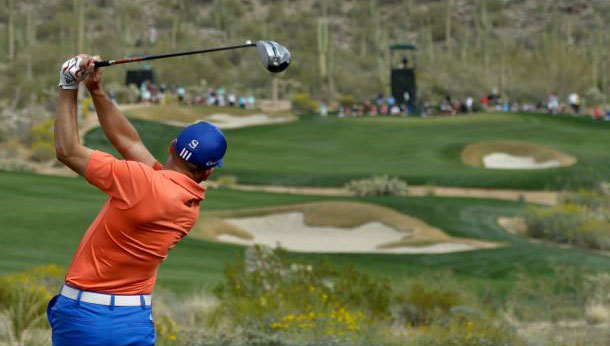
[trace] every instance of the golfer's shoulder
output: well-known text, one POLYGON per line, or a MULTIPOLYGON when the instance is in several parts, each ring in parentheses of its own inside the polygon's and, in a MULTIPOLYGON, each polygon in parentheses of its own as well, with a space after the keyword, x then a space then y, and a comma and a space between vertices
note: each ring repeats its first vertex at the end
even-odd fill
POLYGON ((87 173, 90 174, 94 174, 98 172, 103 174, 107 172, 115 176, 131 176, 135 178, 149 178, 155 173, 155 168, 142 162, 120 159, 115 158, 112 154, 95 150, 89 159, 87 173))

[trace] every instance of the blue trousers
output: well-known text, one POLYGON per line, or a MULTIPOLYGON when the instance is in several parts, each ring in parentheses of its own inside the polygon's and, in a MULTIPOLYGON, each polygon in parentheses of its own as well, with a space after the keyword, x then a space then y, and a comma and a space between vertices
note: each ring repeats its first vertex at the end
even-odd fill
POLYGON ((108 306, 89 303, 71 299, 58 294, 48 303, 47 316, 52 329, 52 342, 54 346, 99 345, 113 346, 118 345, 154 345, 156 341, 156 334, 152 317, 152 306, 108 306))

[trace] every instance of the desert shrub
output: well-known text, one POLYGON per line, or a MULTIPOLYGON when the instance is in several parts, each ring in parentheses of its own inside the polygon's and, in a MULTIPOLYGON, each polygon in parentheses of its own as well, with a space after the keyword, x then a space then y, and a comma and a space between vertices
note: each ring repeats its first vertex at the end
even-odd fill
POLYGON ((585 276, 582 289, 587 295, 587 302, 585 310, 585 320, 590 324, 600 324, 610 321, 610 273, 600 273, 602 274, 590 275, 585 276))
POLYGON ((593 279, 588 279, 587 275, 577 268, 569 267, 555 267, 548 277, 542 278, 537 280, 526 274, 522 273, 517 274, 514 285, 507 296, 506 309, 508 313, 518 320, 526 322, 572 320, 583 318, 587 302, 591 299, 590 292, 597 289, 607 289, 600 286, 598 282, 593 279), (588 292, 585 285, 589 281, 588 292))
POLYGON ((10 138, 0 143, 0 157, 12 159, 18 157, 19 150, 22 148, 22 144, 17 139, 13 138, 10 138))
POLYGON ((32 269, 22 273, 7 275, 0 278, 0 310, 10 322, 10 327, 8 339, 20 344, 24 342, 24 337, 27 332, 36 328, 46 328, 46 309, 49 301, 56 293, 63 282, 65 270, 55 265, 49 265, 32 269))
POLYGON ((306 114, 318 113, 320 106, 319 102, 313 99, 310 95, 303 93, 297 93, 293 95, 292 102, 292 109, 296 112, 306 114))
POLYGON ((592 87, 586 90, 585 95, 584 95, 587 101, 588 104, 592 106, 596 106, 603 105, 606 101, 606 95, 596 87, 592 87))
POLYGON ((562 204, 572 204, 581 206, 591 213, 593 218, 610 221, 610 193, 609 184, 605 182, 601 182, 596 190, 582 190, 572 193, 565 193, 560 196, 560 200, 562 204))
POLYGON ((30 158, 36 162, 45 162, 54 159, 56 155, 54 146, 52 143, 42 142, 36 142, 32 144, 32 150, 30 158))
POLYGON ((605 323, 609 321, 610 317, 610 309, 608 306, 598 303, 591 303, 586 306, 585 311, 585 321, 589 324, 593 325, 605 323))
POLYGON ((524 214, 528 235, 537 238, 542 238, 561 243, 565 243, 586 248, 606 250, 610 249, 610 195, 604 193, 602 187, 597 191, 581 191, 577 193, 565 194, 561 197, 561 203, 552 208, 536 207, 529 207, 524 214))
POLYGON ((105 88, 113 93, 117 103, 123 104, 128 103, 134 103, 138 101, 139 95, 139 90, 137 86, 133 84, 126 86, 122 84, 118 83, 111 83, 105 88))
POLYGON ((53 133, 53 119, 48 119, 39 123, 32 128, 32 145, 31 143, 32 152, 31 159, 40 162, 47 161, 55 158, 54 140, 53 133))
POLYGON ((453 346, 516 346, 525 344, 523 340, 519 337, 515 330, 506 324, 494 319, 488 318, 482 318, 472 319, 460 314, 454 314, 446 321, 413 329, 412 333, 407 340, 406 345, 431 346, 444 345, 453 346))
POLYGON ((382 176, 377 176, 365 179, 357 180, 353 180, 346 184, 347 189, 360 196, 373 196, 396 195, 405 195, 408 191, 408 187, 407 183, 397 178, 384 175, 382 176))
POLYGON ((177 338, 179 333, 179 329, 177 323, 167 314, 156 314, 154 321, 155 323, 155 328, 157 335, 159 345, 160 344, 166 345, 179 344, 177 338))
POLYGON ((227 282, 216 289, 216 293, 221 303, 217 313, 223 316, 230 316, 232 324, 250 334, 246 338, 248 342, 312 344, 345 343, 359 343, 367 340, 376 323, 389 319, 390 315, 389 310, 391 292, 388 281, 374 279, 350 267, 338 269, 327 261, 314 265, 295 260, 282 250, 272 250, 261 246, 247 249, 245 261, 239 260, 227 265, 225 271, 227 282))
POLYGON ((158 345, 217 345, 231 343, 238 343, 238 339, 230 333, 226 333, 222 327, 212 333, 207 327, 210 323, 210 315, 218 304, 216 299, 209 291, 210 287, 196 291, 184 296, 179 296, 173 291, 161 287, 157 287, 153 296, 153 311, 158 345))
POLYGON ((356 101, 353 95, 347 94, 343 94, 338 97, 338 101, 341 106, 350 108, 351 107, 355 104, 356 101))
POLYGON ((462 304, 463 299, 458 291, 449 287, 430 287, 429 283, 420 281, 416 281, 410 285, 406 292, 397 294, 397 312, 400 319, 404 322, 412 326, 429 325, 438 318, 444 318, 449 312, 453 308, 462 304))

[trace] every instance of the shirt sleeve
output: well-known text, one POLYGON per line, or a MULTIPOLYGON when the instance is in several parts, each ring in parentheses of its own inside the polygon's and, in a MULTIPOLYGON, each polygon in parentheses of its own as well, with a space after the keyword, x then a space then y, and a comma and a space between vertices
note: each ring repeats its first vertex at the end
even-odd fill
POLYGON ((84 176, 88 182, 97 187, 111 197, 122 201, 128 206, 133 205, 139 201, 151 187, 151 174, 152 168, 140 162, 123 160, 118 160, 110 154, 99 151, 94 151, 91 156, 88 162, 86 171, 84 176))

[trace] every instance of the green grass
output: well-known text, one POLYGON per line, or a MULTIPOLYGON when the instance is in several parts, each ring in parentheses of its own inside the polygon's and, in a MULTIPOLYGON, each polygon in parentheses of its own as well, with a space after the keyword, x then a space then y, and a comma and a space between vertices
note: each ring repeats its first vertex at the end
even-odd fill
MULTIPOLYGON (((378 117, 352 119, 322 118, 304 118, 297 122, 267 126, 262 126, 226 131, 229 143, 229 148, 221 174, 235 175, 240 183, 283 185, 339 186, 353 179, 384 174, 401 177, 411 184, 528 189, 558 189, 566 187, 589 186, 610 176, 610 153, 607 149, 610 138, 610 124, 572 117, 526 114, 480 114, 466 116, 422 119, 378 117), (465 145, 484 140, 519 140, 547 146, 577 157, 579 162, 571 167, 527 171, 493 170, 467 166, 460 160, 460 154, 465 145)), ((153 154, 163 162, 167 156, 168 143, 180 132, 180 128, 134 119, 134 123, 153 154)), ((86 135, 88 145, 106 150, 111 150, 101 131, 97 128, 86 135)))
MULTIPOLYGON (((375 275, 390 277, 396 284, 414 275, 434 271, 452 271, 463 281, 472 283, 473 287, 491 286, 501 290, 511 285, 516 272, 521 272, 537 278, 552 274, 552 268, 556 266, 579 268, 585 271, 610 271, 610 257, 576 249, 569 249, 549 244, 536 244, 502 230, 495 221, 499 215, 513 215, 524 208, 524 204, 493 200, 440 198, 436 197, 412 197, 355 198, 339 198, 380 204, 422 219, 432 225, 442 228, 452 235, 507 242, 512 245, 504 248, 442 255, 358 255, 354 254, 326 255, 329 259, 341 265, 351 264, 375 275)), ((68 267, 81 238, 105 201, 105 196, 80 178, 49 177, 23 173, 0 172, 0 206, 2 213, 0 236, 5 244, 0 263, 0 274, 18 271, 47 263, 55 263, 68 267)), ((180 292, 186 292, 202 287, 209 287, 223 278, 224 263, 234 258, 243 248, 236 246, 186 238, 172 252, 159 272, 159 285, 180 292)), ((327 200, 340 200, 338 198, 241 192, 220 189, 208 191, 207 197, 202 206, 202 211, 265 206, 327 200)), ((294 254, 313 260, 321 257, 314 254, 294 254)))

